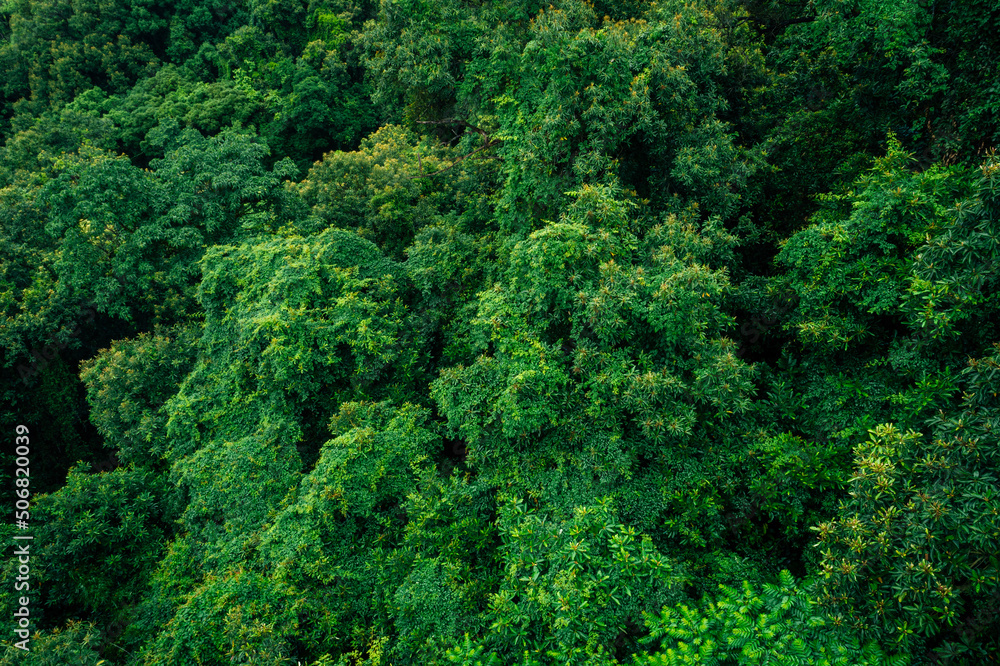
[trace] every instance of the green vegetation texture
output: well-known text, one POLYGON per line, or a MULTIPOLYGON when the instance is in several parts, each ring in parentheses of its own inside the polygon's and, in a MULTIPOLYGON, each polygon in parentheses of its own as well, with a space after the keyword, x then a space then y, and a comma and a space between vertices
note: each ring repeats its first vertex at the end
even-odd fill
MULTIPOLYGON (((9 443, 17 423, 31 430, 31 652, 16 647, 17 557, 0 561, 0 663, 21 666, 794 666, 1000 665, 1000 157, 1000 0, 3 0, 0 14, 0 412, 9 443)), ((0 484, 14 498, 15 458, 5 452, 0 484)), ((5 521, 0 536, 9 545, 17 527, 5 521)))

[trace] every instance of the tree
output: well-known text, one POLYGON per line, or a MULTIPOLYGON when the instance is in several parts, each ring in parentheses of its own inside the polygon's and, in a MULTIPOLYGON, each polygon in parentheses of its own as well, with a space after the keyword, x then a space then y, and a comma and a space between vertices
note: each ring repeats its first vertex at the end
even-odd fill
POLYGON ((693 211, 689 217, 669 216, 639 239, 632 235, 628 201, 609 187, 577 191, 577 203, 560 222, 548 224, 511 248, 503 280, 481 294, 470 338, 479 357, 471 364, 445 368, 431 387, 431 394, 448 423, 448 433, 468 445, 467 464, 493 483, 533 494, 545 505, 570 510, 596 496, 614 494, 627 524, 679 549, 718 548, 724 537, 723 509, 741 474, 734 468, 745 445, 740 441, 741 415, 751 404, 753 369, 735 358, 735 345, 721 334, 730 324, 715 303, 729 288, 724 272, 710 267, 731 251, 732 238, 712 220, 700 229, 693 211))
POLYGON ((706 595, 698 607, 692 608, 685 605, 664 608, 659 615, 646 614, 645 621, 651 632, 645 643, 656 648, 634 659, 636 666, 677 666, 695 664, 707 666, 773 664, 784 666, 811 664, 826 666, 870 665, 905 666, 911 662, 906 654, 891 655, 871 641, 861 646, 856 637, 836 628, 819 614, 810 597, 808 585, 798 585, 788 571, 781 571, 776 583, 764 584, 762 591, 745 581, 740 591, 723 585, 714 599, 706 595))
POLYGON ((492 621, 488 608, 489 598, 499 587, 502 572, 497 525, 497 489, 475 476, 459 461, 448 476, 444 475, 447 465, 423 466, 419 472, 419 480, 402 505, 407 517, 401 543, 385 558, 389 580, 400 581, 394 592, 384 596, 396 637, 392 658, 400 663, 420 663, 442 659, 444 648, 470 633, 480 637, 492 621))
POLYGON ((925 331, 933 341, 954 341, 961 336, 963 350, 980 351, 1000 337, 997 314, 997 287, 996 268, 1000 259, 1000 239, 997 235, 996 224, 999 214, 1000 162, 992 156, 981 168, 973 196, 957 204, 943 227, 918 250, 912 270, 904 311, 911 326, 925 331))
POLYGON ((113 458, 125 466, 131 464, 163 471, 162 459, 167 447, 166 430, 167 420, 164 405, 177 391, 193 365, 201 330, 198 324, 158 330, 155 334, 143 333, 132 339, 116 341, 108 348, 81 364, 80 380, 86 385, 91 420, 102 437, 105 448, 113 449, 113 458))
MULTIPOLYGON (((130 466, 102 472, 90 469, 90 465, 80 464, 70 469, 66 484, 51 494, 37 494, 32 503, 31 516, 35 539, 31 543, 30 597, 33 603, 33 617, 42 615, 50 626, 58 627, 76 618, 97 626, 106 640, 114 642, 131 621, 134 609, 145 593, 149 577, 164 553, 167 541, 176 529, 174 523, 180 508, 177 495, 163 476, 145 468, 130 466)), ((15 557, 3 570, 4 583, 13 587, 18 564, 15 557)), ((122 657, 121 649, 108 644, 101 646, 102 653, 122 657)), ((42 645, 33 645, 31 649, 40 650, 42 645)))
POLYGON ((810 220, 810 226, 787 239, 775 261, 787 269, 780 280, 797 294, 797 306, 784 326, 795 331, 802 346, 828 349, 860 349, 868 338, 878 344, 902 331, 901 308, 908 295, 906 286, 913 261, 926 237, 939 234, 949 208, 967 192, 967 182, 962 169, 933 167, 923 172, 911 172, 914 160, 891 135, 886 156, 878 159, 867 173, 857 179, 846 193, 821 196, 822 207, 810 220))
MULTIPOLYGON (((258 544, 276 542, 269 560, 293 568, 287 575, 291 584, 317 585, 331 574, 321 570, 299 573, 291 552, 282 549, 316 533, 273 528, 272 520, 283 526, 300 512, 282 504, 312 470, 309 503, 326 502, 350 514, 349 526, 375 519, 384 503, 401 501, 409 486, 406 477, 396 477, 397 461, 369 458, 369 435, 359 430, 333 444, 325 444, 318 426, 340 411, 335 428, 350 430, 354 412, 343 405, 355 396, 406 399, 420 380, 419 340, 407 340, 404 271, 370 243, 348 232, 332 229, 307 239, 294 235, 210 250, 202 263, 204 274, 198 295, 206 320, 196 363, 166 407, 172 479, 186 491, 187 503, 181 517, 183 532, 173 546, 178 555, 166 559, 145 613, 145 626, 155 627, 158 617, 175 618, 154 648, 157 659, 167 659, 178 646, 203 640, 186 627, 181 605, 191 595, 207 594, 231 572, 262 565, 258 544), (389 471, 384 498, 367 491, 380 472, 389 471), (345 459, 342 447, 355 440, 356 451, 345 459), (324 490, 340 474, 337 490, 324 490)), ((389 420, 387 439, 378 449, 391 457, 404 443, 432 451, 434 437, 412 440, 396 428, 426 432, 415 425, 425 417, 407 407, 397 421, 389 420)), ((359 625, 339 626, 336 617, 310 604, 317 623, 310 650, 334 651, 333 638, 359 625)), ((197 648, 205 659, 222 659, 221 642, 197 648)), ((346 595, 366 607, 371 604, 370 593, 351 586, 346 595)), ((393 415, 387 403, 371 412, 374 421, 393 415)), ((358 545, 349 531, 333 542, 347 548, 358 545)), ((378 535, 375 522, 363 532, 370 541, 378 535)), ((290 589, 274 587, 274 595, 294 594, 290 589)), ((372 617, 372 611, 363 611, 357 621, 372 617)))
POLYGON ((502 507, 500 514, 504 578, 498 592, 490 600, 491 625, 485 642, 502 654, 526 654, 542 663, 575 664, 614 663, 612 651, 622 656, 635 646, 636 628, 633 623, 643 610, 659 607, 676 594, 685 577, 653 546, 649 537, 619 523, 610 498, 602 498, 596 505, 575 507, 570 516, 544 516, 528 508, 524 502, 513 500, 502 507))
MULTIPOLYGON (((406 594, 392 593, 405 582, 400 578, 410 573, 409 587, 421 568, 403 572, 386 561, 402 539, 406 521, 401 505, 413 490, 421 471, 429 466, 441 444, 427 410, 411 404, 395 405, 388 401, 379 403, 345 403, 330 421, 332 439, 325 443, 315 468, 303 477, 260 540, 260 551, 273 566, 274 579, 317 592, 307 605, 310 629, 299 636, 316 653, 346 654, 349 648, 365 651, 364 635, 384 636, 390 632, 389 609, 404 601, 406 594)), ((398 655, 408 662, 410 655, 398 655)))
POLYGON ((106 664, 100 657, 96 650, 101 641, 101 634, 92 625, 76 621, 69 621, 65 627, 48 632, 36 632, 29 643, 30 651, 24 651, 5 644, 3 657, 7 663, 23 666, 88 666, 106 664))
POLYGON ((474 191, 477 185, 489 185, 489 179, 472 165, 462 164, 453 151, 432 140, 422 139, 402 127, 389 125, 362 140, 358 152, 330 152, 311 168, 306 178, 296 185, 296 190, 311 209, 312 213, 322 225, 353 230, 374 243, 393 259, 402 260, 419 230, 436 223, 468 223, 473 213, 482 213, 484 193, 474 191), (453 173, 434 179, 424 175, 455 168, 453 173))
POLYGON ((893 643, 916 654, 931 650, 937 658, 984 661, 997 651, 997 605, 1000 599, 1000 484, 995 443, 999 417, 995 377, 1000 365, 1000 346, 995 345, 991 355, 971 360, 961 376, 963 392, 960 408, 928 419, 931 437, 884 423, 871 431, 869 440, 856 447, 851 491, 835 518, 817 526, 824 578, 821 599, 834 621, 859 631, 862 637, 893 643))

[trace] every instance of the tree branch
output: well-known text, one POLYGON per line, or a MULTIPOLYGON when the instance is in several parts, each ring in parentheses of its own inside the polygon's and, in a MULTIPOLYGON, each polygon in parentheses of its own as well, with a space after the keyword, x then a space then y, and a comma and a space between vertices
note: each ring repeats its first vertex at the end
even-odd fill
POLYGON ((484 130, 471 124, 464 120, 456 118, 445 118, 447 119, 435 120, 423 120, 413 121, 417 124, 450 125, 458 125, 467 129, 469 129, 479 134, 485 141, 490 142, 490 135, 484 130))
POLYGON ((491 140, 486 144, 464 156, 460 156, 449 166, 435 172, 408 177, 406 180, 421 178, 427 178, 444 173, 456 167, 461 161, 478 153, 493 147, 499 143, 499 140, 491 140))

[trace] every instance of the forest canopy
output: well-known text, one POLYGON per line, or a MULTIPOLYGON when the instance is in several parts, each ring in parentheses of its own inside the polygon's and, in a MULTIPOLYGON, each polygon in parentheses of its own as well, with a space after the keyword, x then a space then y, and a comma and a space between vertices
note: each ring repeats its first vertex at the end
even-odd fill
POLYGON ((1000 1, 908 0, 7 0, 0 5, 0 408, 9 445, 0 474, 13 517, 0 526, 5 545, 30 533, 30 576, 15 555, 0 562, 0 662, 21 665, 599 666, 1000 664, 1000 104, 1000 1))

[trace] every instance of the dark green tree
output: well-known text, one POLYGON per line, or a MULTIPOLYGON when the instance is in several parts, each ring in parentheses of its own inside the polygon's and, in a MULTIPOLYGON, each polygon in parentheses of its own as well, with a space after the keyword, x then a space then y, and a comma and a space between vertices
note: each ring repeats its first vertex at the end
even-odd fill
POLYGON ((1000 491, 996 442, 1000 418, 996 377, 1000 369, 1000 345, 990 355, 971 360, 961 376, 962 400, 957 410, 940 413, 928 421, 930 437, 886 423, 872 430, 868 441, 856 446, 851 492, 835 518, 816 527, 823 556, 821 567, 824 578, 821 599, 837 624, 851 627, 862 635, 921 654, 932 649, 935 657, 952 661, 986 663, 997 654, 997 610, 1000 600, 1000 491))

